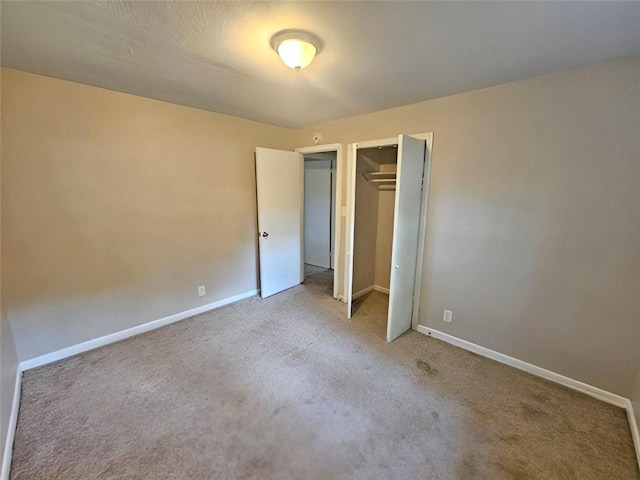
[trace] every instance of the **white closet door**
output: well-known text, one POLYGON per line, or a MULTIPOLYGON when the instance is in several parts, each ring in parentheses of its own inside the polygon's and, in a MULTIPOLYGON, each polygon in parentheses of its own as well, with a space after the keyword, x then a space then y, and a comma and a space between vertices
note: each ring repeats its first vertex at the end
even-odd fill
POLYGON ((392 341, 403 333, 411 328, 419 241, 423 182, 426 148, 426 141, 408 136, 400 135, 398 143, 398 162, 394 217, 394 230, 392 251, 389 308, 387 327, 387 341, 392 341))
POLYGON ((295 152, 276 150, 258 147, 256 151, 256 173, 259 245, 260 283, 261 297, 265 298, 299 284, 303 281, 302 234, 304 168, 302 154, 295 152))
POLYGON ((352 318, 353 288, 354 258, 353 252, 354 246, 355 220, 356 175, 357 144, 351 144, 347 161, 347 182, 349 195, 347 199, 347 209, 348 215, 346 224, 348 225, 347 236, 347 245, 345 263, 345 273, 346 277, 345 284, 346 288, 347 318, 352 318))

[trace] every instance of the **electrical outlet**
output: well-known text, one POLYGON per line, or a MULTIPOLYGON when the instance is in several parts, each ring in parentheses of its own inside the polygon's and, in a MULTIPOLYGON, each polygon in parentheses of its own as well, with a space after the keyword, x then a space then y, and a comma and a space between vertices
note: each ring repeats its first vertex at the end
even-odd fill
POLYGON ((202 285, 198 287, 198 296, 201 297, 205 295, 206 294, 206 290, 204 285, 202 285))
POLYGON ((452 310, 449 310, 445 309, 444 311, 443 320, 444 322, 451 323, 452 321, 452 317, 453 313, 452 310))

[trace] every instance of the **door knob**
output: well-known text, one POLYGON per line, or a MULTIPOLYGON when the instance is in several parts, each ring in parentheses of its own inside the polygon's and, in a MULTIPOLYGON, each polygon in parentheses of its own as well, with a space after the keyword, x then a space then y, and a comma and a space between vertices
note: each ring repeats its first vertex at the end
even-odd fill
POLYGON ((396 264, 395 269, 399 269, 399 265, 397 265, 396 264))
POLYGON ((268 237, 269 234, 266 232, 262 232, 262 237, 264 237, 264 238, 268 237))

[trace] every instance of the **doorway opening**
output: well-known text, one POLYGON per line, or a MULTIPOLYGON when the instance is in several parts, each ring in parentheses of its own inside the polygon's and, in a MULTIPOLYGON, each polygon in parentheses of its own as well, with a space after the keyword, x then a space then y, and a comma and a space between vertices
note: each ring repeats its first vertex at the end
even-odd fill
POLYGON ((306 272, 310 279, 320 272, 327 278, 327 291, 333 298, 344 301, 344 294, 338 294, 344 287, 344 250, 339 240, 344 229, 346 210, 341 204, 342 160, 342 144, 332 144, 299 148, 294 151, 288 151, 257 147, 255 151, 256 179, 258 279, 260 297, 265 298, 305 282, 305 207, 309 217, 307 238, 308 248, 306 272), (305 176, 310 196, 305 203, 305 176))
POLYGON ((348 217, 345 280, 347 300, 347 318, 366 318, 370 325, 390 342, 409 329, 416 327, 418 317, 426 224, 432 133, 416 135, 400 135, 394 138, 351 144, 349 149, 347 191, 348 217))
POLYGON ((304 154, 304 179, 303 242, 304 276, 305 282, 313 282, 326 286, 329 294, 333 294, 333 278, 335 250, 335 236, 336 174, 337 151, 324 151, 304 154))
POLYGON ((344 277, 344 261, 341 234, 344 229, 345 214, 341 205, 343 196, 341 192, 343 163, 342 156, 342 144, 325 144, 298 148, 294 150, 303 156, 304 171, 303 188, 303 265, 305 282, 325 282, 328 292, 335 299, 346 301, 342 292, 344 277))
POLYGON ((352 318, 366 317, 368 322, 386 336, 386 323, 388 311, 391 271, 391 261, 394 221, 395 188, 397 169, 397 144, 358 149, 356 153, 353 265, 352 296, 352 318))

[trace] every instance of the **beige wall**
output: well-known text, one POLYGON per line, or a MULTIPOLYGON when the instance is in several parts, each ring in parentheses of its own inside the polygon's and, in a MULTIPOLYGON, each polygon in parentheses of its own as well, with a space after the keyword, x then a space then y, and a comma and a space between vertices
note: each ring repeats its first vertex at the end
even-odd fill
POLYGON ((326 143, 346 143, 384 138, 400 133, 435 132, 420 323, 466 340, 629 397, 640 360, 640 278, 640 57, 623 59, 310 127, 295 132, 294 144, 304 144, 317 131, 326 143), (453 309, 455 319, 451 325, 441 321, 443 308, 453 309))
POLYGON ((286 129, 46 77, 4 69, 2 87, 2 169, 2 242, 4 306, 12 325, 20 359, 26 359, 257 288, 254 147, 290 148, 286 129), (206 285, 207 296, 197 297, 197 285, 206 285))

